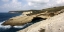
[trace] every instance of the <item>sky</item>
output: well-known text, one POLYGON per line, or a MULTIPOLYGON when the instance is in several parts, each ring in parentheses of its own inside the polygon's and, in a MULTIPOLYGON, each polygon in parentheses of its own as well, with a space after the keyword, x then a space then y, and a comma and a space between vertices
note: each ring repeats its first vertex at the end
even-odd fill
POLYGON ((24 10, 37 9, 37 10, 50 7, 59 6, 63 6, 64 4, 64 0, 0 0, 0 12, 6 12, 11 11, 24 10))

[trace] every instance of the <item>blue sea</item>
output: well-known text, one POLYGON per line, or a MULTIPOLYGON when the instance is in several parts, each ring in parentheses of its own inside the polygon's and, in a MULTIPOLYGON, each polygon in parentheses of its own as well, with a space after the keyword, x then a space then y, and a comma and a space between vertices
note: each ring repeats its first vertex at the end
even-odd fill
POLYGON ((23 29, 24 26, 17 26, 11 27, 10 25, 6 26, 1 25, 4 21, 5 23, 5 20, 8 20, 10 18, 21 15, 21 13, 0 13, 0 28, 0 32, 15 32, 19 30, 23 29))
POLYGON ((26 24, 22 26, 17 26, 11 27, 10 25, 6 26, 1 25, 1 24, 5 22, 5 20, 8 20, 10 18, 21 15, 21 13, 0 13, 0 27, 0 32, 15 32, 23 29, 39 21, 41 21, 41 18, 37 18, 32 20, 31 22, 26 24))

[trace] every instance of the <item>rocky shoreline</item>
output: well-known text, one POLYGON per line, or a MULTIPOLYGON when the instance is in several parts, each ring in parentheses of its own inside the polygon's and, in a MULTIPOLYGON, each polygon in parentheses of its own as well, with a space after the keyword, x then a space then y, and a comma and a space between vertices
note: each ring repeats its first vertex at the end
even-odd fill
POLYGON ((60 14, 55 16, 47 19, 43 21, 41 21, 30 26, 22 30, 16 32, 64 32, 64 13, 62 13, 60 14))
MULTIPOLYGON (((41 13, 33 15, 27 16, 28 15, 20 16, 22 15, 11 18, 10 19, 5 21, 2 25, 7 25, 16 26, 23 25, 32 21, 33 19, 38 18, 42 18, 43 20, 54 16, 56 15, 58 15, 53 13, 55 12, 51 13, 48 13, 47 10, 45 14, 45 12, 43 13, 41 13)), ((60 10, 62 11, 58 11, 58 14, 60 13, 63 12, 64 9, 60 10)))
MULTIPOLYGON (((55 7, 55 8, 52 8, 52 10, 51 10, 51 8, 48 9, 48 11, 47 10, 45 11, 45 8, 44 11, 40 11, 38 12, 37 10, 35 13, 34 11, 23 12, 23 14, 19 16, 17 16, 9 19, 9 20, 7 20, 2 25, 20 26, 20 25, 23 25, 27 23, 29 23, 33 21, 35 19, 37 20, 38 19, 42 20, 28 27, 27 28, 17 32, 35 32, 36 31, 36 32, 42 32, 42 31, 44 32, 44 31, 47 32, 48 31, 48 32, 52 32, 50 31, 52 29, 53 32, 55 32, 55 31, 53 31, 56 28, 56 26, 58 27, 57 25, 51 27, 49 26, 49 23, 50 25, 54 25, 54 23, 56 24, 56 22, 55 21, 57 21, 58 22, 58 20, 56 20, 57 17, 58 16, 58 18, 59 18, 59 16, 61 17, 63 17, 63 16, 61 16, 61 15, 64 15, 63 11, 64 12, 64 8, 62 7, 62 9, 60 9, 61 10, 55 11, 54 12, 52 11, 53 10, 55 9, 57 10, 58 8, 60 8, 60 7, 58 7, 57 8, 55 7), (52 27, 54 27, 53 29, 52 27), (60 14, 60 15, 57 15, 60 14), (24 15, 22 16, 22 15, 24 15), (55 19, 53 20, 53 19, 55 19), (49 28, 51 28, 49 29, 49 28), (43 30, 41 31, 41 30, 43 30), (50 10, 49 9, 50 9, 50 10), (51 11, 50 11, 51 10, 51 11), (36 13, 37 12, 37 13, 36 13), (55 20, 55 21, 54 20, 55 20), (52 23, 53 22, 53 23, 52 23), (51 23, 51 24, 50 23, 51 23), (48 26, 49 26, 49 27, 48 26)), ((62 20, 63 18, 61 18, 59 20, 62 20)), ((56 32, 58 31, 58 30, 56 32)), ((60 21, 59 21, 60 22, 60 21)), ((61 23, 60 23, 61 24, 61 23)))

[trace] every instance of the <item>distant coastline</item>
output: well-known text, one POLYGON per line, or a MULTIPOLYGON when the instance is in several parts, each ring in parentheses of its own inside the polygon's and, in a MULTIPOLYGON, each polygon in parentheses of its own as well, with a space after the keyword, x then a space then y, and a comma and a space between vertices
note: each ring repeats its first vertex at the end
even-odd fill
POLYGON ((10 11, 7 13, 20 13, 32 11, 32 12, 35 11, 42 11, 40 10, 22 10, 20 11, 10 11))
MULTIPOLYGON (((58 15, 61 17, 59 14, 63 13, 64 16, 64 6, 59 6, 59 7, 46 8, 46 9, 42 9, 42 10, 9 11, 9 13, 23 13, 20 15, 19 16, 13 17, 5 21, 4 23, 2 23, 1 25, 4 25, 5 26, 5 25, 10 25, 10 26, 14 27, 14 26, 22 26, 26 24, 31 23, 31 24, 38 23, 38 22, 42 21, 43 24, 48 24, 48 23, 51 23, 51 21, 50 20, 52 20, 53 21, 53 19, 56 20, 56 17, 53 18, 53 19, 51 17, 58 15), (49 21, 49 22, 48 22, 48 20, 45 19, 48 19, 51 18, 49 21), (46 20, 46 21, 44 21, 44 23, 43 23, 43 20, 46 20), (38 20, 38 21, 35 21, 38 20), (23 16, 22 16, 23 15, 23 16), (55 18, 55 19, 54 19, 55 18)), ((37 29, 41 29, 41 28, 44 29, 43 27, 44 27, 44 26, 40 27, 41 24, 39 23, 40 25, 38 26, 38 24, 35 25, 35 26, 31 26, 31 28, 29 28, 30 26, 27 29, 29 29, 30 31, 29 32, 31 32, 32 30, 30 30, 32 27, 35 27, 36 26, 40 28, 37 28, 37 29)), ((23 31, 21 30, 21 32, 24 32, 28 30, 23 30, 23 31)), ((35 31, 37 31, 36 28, 35 28, 35 31)), ((56 23, 56 21, 54 23, 56 23)), ((56 27, 54 26, 56 28, 56 27)), ((38 32, 40 32, 38 31, 38 32)), ((63 17, 63 16, 62 17, 63 17)), ((60 18, 61 19, 61 18, 60 18)), ((58 23, 58 22, 57 22, 58 23)), ((46 26, 45 26, 46 27, 46 26)), ((24 29, 24 28, 23 29, 24 29)), ((48 29, 48 28, 47 28, 48 29)), ((34 31, 34 30, 33 30, 34 31)))

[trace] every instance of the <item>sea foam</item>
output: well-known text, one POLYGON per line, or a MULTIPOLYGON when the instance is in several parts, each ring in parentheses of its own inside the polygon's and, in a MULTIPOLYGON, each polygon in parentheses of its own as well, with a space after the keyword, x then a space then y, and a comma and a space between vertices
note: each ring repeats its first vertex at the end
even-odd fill
MULTIPOLYGON (((0 28, 3 29, 8 29, 12 27, 9 25, 4 26, 2 25, 1 24, 5 22, 5 21, 1 22, 0 23, 0 28)), ((25 26, 14 26, 14 28, 23 28, 25 26)))
POLYGON ((1 22, 0 23, 0 28, 3 29, 8 29, 12 27, 9 25, 4 26, 2 25, 1 24, 5 22, 5 21, 1 22))

